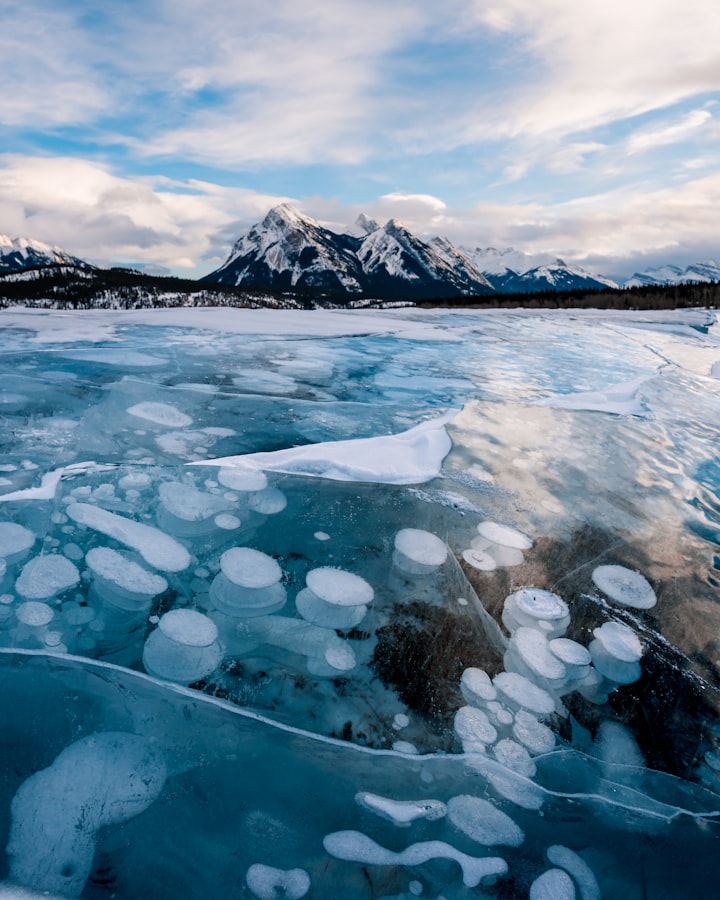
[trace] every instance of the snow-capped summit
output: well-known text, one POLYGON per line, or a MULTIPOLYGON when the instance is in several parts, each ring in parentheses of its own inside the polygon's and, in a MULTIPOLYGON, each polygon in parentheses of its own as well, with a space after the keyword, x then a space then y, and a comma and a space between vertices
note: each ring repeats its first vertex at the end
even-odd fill
POLYGON ((398 219, 391 219, 384 226, 373 231, 365 238, 357 252, 364 271, 372 286, 373 291, 384 294, 402 293, 407 296, 442 297, 490 293, 492 289, 485 279, 472 266, 446 239, 441 239, 441 250, 418 239, 398 219))
POLYGON ((580 266, 567 264, 563 259, 556 259, 554 263, 538 266, 524 273, 519 277, 524 291, 555 290, 598 290, 608 288, 617 288, 618 284, 610 279, 600 275, 594 276, 580 266))
POLYGON ((354 223, 346 229, 345 233, 355 237, 363 238, 379 228, 380 224, 374 219, 368 216, 364 213, 360 213, 354 223))
POLYGON ((577 265, 567 263, 561 259, 554 259, 547 255, 530 255, 512 248, 499 249, 492 247, 461 250, 498 292, 513 293, 525 293, 549 290, 559 290, 616 288, 617 284, 611 280, 600 275, 594 275, 577 265))
POLYGON ((284 288, 317 288, 357 293, 363 290, 361 267, 353 251, 356 239, 336 234, 288 204, 284 203, 271 209, 262 221, 254 226, 236 242, 227 261, 220 268, 206 276, 203 280, 224 284, 284 288))
POLYGON ((446 240, 441 252, 413 236, 403 224, 393 218, 383 227, 365 215, 360 215, 349 233, 337 234, 289 205, 282 204, 270 210, 266 217, 236 243, 226 263, 203 280, 225 284, 282 288, 310 288, 349 293, 364 293, 384 298, 426 298, 487 293, 492 290, 482 275, 446 240))
POLYGON ((683 269, 674 265, 667 265, 659 267, 649 268, 643 272, 635 274, 622 285, 626 288, 688 283, 699 283, 720 282, 720 264, 712 259, 707 261, 691 264, 683 269))
POLYGON ((0 234, 0 274, 5 274, 19 272, 32 268, 63 265, 88 269, 93 268, 90 264, 69 254, 59 247, 49 245, 39 241, 23 238, 13 238, 0 234))

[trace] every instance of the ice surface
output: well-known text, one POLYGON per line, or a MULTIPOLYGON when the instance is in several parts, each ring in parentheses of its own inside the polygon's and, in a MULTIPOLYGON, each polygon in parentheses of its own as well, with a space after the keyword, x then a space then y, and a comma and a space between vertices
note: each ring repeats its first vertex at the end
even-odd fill
POLYGON ((593 570, 592 579, 596 586, 614 602, 620 606, 646 610, 654 607, 657 602, 657 598, 654 591, 648 581, 638 572, 616 565, 603 565, 593 570))
POLYGON ((207 463, 224 467, 255 465, 264 470, 346 481, 365 481, 389 484, 413 484, 429 481, 440 473, 442 463, 451 448, 451 442, 444 426, 458 413, 455 409, 447 413, 416 426, 403 433, 348 441, 336 441, 238 457, 227 457, 207 463))
MULTIPOLYGON (((299 868, 308 873, 314 898, 460 896, 467 894, 456 862, 443 858, 376 866, 330 858, 322 849, 323 836, 339 828, 360 832, 397 855, 411 842, 438 842, 472 854, 472 839, 445 818, 414 818, 406 831, 353 799, 360 789, 398 820, 434 803, 472 794, 512 817, 527 839, 508 853, 508 879, 496 892, 525 891, 542 872, 544 848, 567 845, 591 864, 603 897, 712 896, 717 884, 720 734, 714 725, 716 664, 720 468, 716 467, 720 398, 707 375, 718 358, 719 335, 708 314, 423 310, 306 313, 211 309, 109 313, 2 311, 2 519, 33 538, 17 557, 0 550, 0 659, 3 663, 2 731, 6 822, 15 790, 80 736, 111 729, 144 736, 166 756, 173 784, 143 815, 77 841, 78 858, 98 850, 88 897, 109 888, 119 899, 223 896, 231 886, 252 895, 245 876, 256 865, 275 871, 269 889, 290 891, 281 874, 299 868), (585 415, 533 402, 570 392, 606 393, 607 386, 643 378, 656 371, 634 395, 652 415, 585 415), (659 603, 615 611, 643 651, 605 625, 614 600, 591 576, 606 561, 648 579, 659 603), (15 588, 31 555, 69 560, 82 577, 56 599, 28 600, 15 588), (308 573, 323 568, 358 574, 373 588, 372 604, 338 607, 304 587, 308 573), (278 565, 283 577, 265 589, 232 584, 221 569, 223 553, 252 547, 278 565), (217 462, 305 450, 320 454, 323 471, 339 466, 345 481, 217 462), (409 527, 436 536, 445 547, 442 566, 412 560, 394 546, 397 533, 409 527), (198 647, 172 639, 170 611, 207 615, 209 644, 198 647), (454 733, 455 713, 463 702, 485 715, 493 742, 454 733), (477 533, 481 519, 534 538, 523 550, 477 533), (415 488, 373 479, 402 470, 415 479, 433 456, 432 483, 415 488), (160 642, 167 669, 141 674, 144 641, 160 642), (643 868, 627 864, 628 835, 646 834, 643 868), (232 379, 250 371, 263 393, 240 392, 232 379), (423 423, 429 444, 447 442, 445 458, 420 446, 423 423), (495 569, 474 568, 468 549, 495 562, 495 569), (150 403, 150 419, 127 413, 150 403), (141 368, 140 361, 154 355, 163 365, 141 368), (345 443, 350 454, 338 461, 332 453, 345 443), (464 411, 436 428, 449 409, 464 411)), ((587 871, 548 854, 549 865, 567 872, 581 897, 587 871)))
POLYGON ((96 833, 101 827, 118 824, 140 813, 157 799, 165 784, 166 768, 162 755, 141 737, 128 733, 104 732, 80 739, 62 751, 50 767, 36 773, 23 782, 12 801, 11 813, 12 821, 7 851, 10 861, 10 879, 16 884, 40 891, 57 892, 67 897, 79 897, 89 875, 95 851, 96 833))
POLYGON ((191 561, 190 554, 182 545, 156 528, 149 526, 85 503, 73 503, 67 507, 67 515, 78 523, 112 538, 137 551, 148 564, 164 572, 179 572, 189 567, 191 561))
POLYGON ((639 390, 652 376, 645 376, 615 385, 602 391, 589 391, 552 397, 537 401, 537 405, 570 410, 579 410, 603 412, 626 416, 642 416, 646 414, 647 410, 638 396, 639 390))

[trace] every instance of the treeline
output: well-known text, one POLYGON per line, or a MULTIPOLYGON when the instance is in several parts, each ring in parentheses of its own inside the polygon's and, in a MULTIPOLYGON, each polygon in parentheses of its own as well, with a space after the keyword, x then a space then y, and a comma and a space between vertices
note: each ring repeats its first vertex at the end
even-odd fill
MULTIPOLYGON (((49 266, 0 278, 0 308, 24 305, 45 308, 90 309, 97 308, 129 309, 192 306, 206 307, 213 306, 252 308, 359 308, 371 306, 394 306, 408 301, 401 297, 364 297, 359 295, 319 290, 280 290, 221 285, 167 276, 150 275, 129 269, 71 269, 66 266, 49 266)), ((472 296, 442 297, 414 301, 414 305, 426 308, 542 308, 659 309, 720 306, 720 283, 689 284, 652 286, 623 289, 543 291, 524 294, 515 293, 472 296)))
POLYGON ((720 306, 720 282, 706 283, 688 283, 677 285, 657 285, 627 288, 590 290, 584 289, 558 291, 548 290, 523 294, 510 293, 488 296, 464 297, 423 301, 419 305, 425 308, 549 308, 565 309, 583 307, 602 309, 622 309, 635 310, 666 309, 720 306))

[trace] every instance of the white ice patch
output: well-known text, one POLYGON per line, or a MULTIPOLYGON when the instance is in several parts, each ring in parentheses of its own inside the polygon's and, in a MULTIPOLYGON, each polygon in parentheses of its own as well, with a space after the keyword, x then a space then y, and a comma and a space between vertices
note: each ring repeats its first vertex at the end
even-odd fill
POLYGON ((311 884, 311 880, 307 871, 299 868, 288 870, 283 870, 260 864, 254 864, 249 867, 246 876, 246 882, 249 889, 258 900, 276 900, 280 898, 287 900, 301 900, 309 891, 311 884))
POLYGON ((86 558, 87 565, 96 575, 123 590, 144 595, 155 596, 165 591, 168 586, 167 581, 162 577, 149 572, 119 552, 107 547, 97 547, 88 551, 86 558))
POLYGON ((534 402, 533 405, 571 410, 594 411, 626 416, 644 416, 648 412, 638 397, 640 387, 653 376, 644 376, 639 378, 612 386, 603 391, 591 391, 553 396, 534 402))
POLYGON ((154 401, 144 401, 126 409, 131 416, 168 428, 182 428, 192 425, 192 418, 173 405, 154 401))
POLYGON ((203 461, 202 465, 216 465, 226 467, 255 465, 258 469, 344 481, 371 482, 389 484, 416 484, 432 480, 440 474, 442 463, 453 445, 444 426, 457 415, 458 410, 451 410, 443 415, 398 434, 351 440, 326 442, 274 451, 203 461))
POLYGON ((366 809, 391 822, 398 827, 407 827, 414 821, 422 819, 434 821, 444 817, 447 813, 447 806, 442 802, 434 799, 414 801, 410 800, 400 801, 367 792, 360 792, 355 795, 356 803, 366 809))
POLYGON ((80 574, 77 568, 70 560, 63 556, 51 555, 35 557, 26 564, 16 582, 15 589, 20 596, 33 600, 43 600, 48 599, 76 585, 80 579, 80 574))
POLYGON ((308 572, 306 578, 307 587, 318 597, 326 603, 339 607, 366 605, 372 602, 374 597, 374 590, 366 580, 357 575, 340 569, 329 567, 321 567, 308 572))
POLYGON ((221 571, 233 584, 249 588, 265 588, 275 584, 282 578, 282 570, 276 560, 264 553, 250 548, 231 548, 223 553, 220 560, 221 571))
POLYGON ((103 732, 82 738, 63 750, 51 765, 26 779, 13 798, 11 809, 12 821, 7 849, 11 882, 42 892, 58 893, 65 897, 78 897, 83 890, 91 869, 96 847, 96 834, 102 827, 118 825, 144 811, 158 798, 164 786, 167 772, 163 758, 143 737, 119 732, 103 732))
POLYGON ((463 881, 466 887, 475 887, 484 881, 494 880, 508 871, 507 863, 502 859, 495 857, 476 858, 463 853, 445 842, 431 841, 416 843, 397 853, 386 849, 361 832, 353 831, 341 831, 326 835, 322 843, 329 854, 338 859, 372 865, 396 865, 417 866, 436 858, 456 860, 462 869, 463 881))
POLYGON ((104 365, 126 369, 138 369, 142 370, 162 367, 168 364, 167 359, 131 350, 126 350, 118 348, 100 348, 93 350, 63 351, 60 355, 64 358, 76 361, 98 363, 104 365))
POLYGON ((491 521, 487 520, 478 524, 477 529, 480 535, 488 540, 506 547, 523 551, 531 548, 533 544, 532 539, 522 532, 512 527, 491 521))
POLYGON ((245 467, 237 465, 231 468, 221 468, 217 477, 220 484, 232 490, 244 492, 251 492, 263 490, 268 484, 266 475, 260 470, 255 467, 249 465, 245 467))
POLYGON ((515 847, 522 845, 525 837, 521 828, 507 815, 488 801, 472 795, 461 795, 450 798, 447 805, 448 818, 453 825, 473 840, 486 846, 504 845, 515 847))
POLYGON ((595 875, 585 861, 575 852, 568 848, 561 845, 553 845, 547 849, 546 853, 548 860, 552 865, 565 870, 573 877, 579 889, 581 900, 601 900, 601 892, 595 875))
POLYGON ((191 564, 191 558, 186 548, 157 528, 133 521, 124 517, 85 503, 73 503, 66 508, 68 516, 79 523, 108 536, 137 551, 148 564, 161 571, 172 572, 184 571, 191 564))
POLYGON ((576 896, 575 888, 572 880, 564 870, 555 868, 548 870, 538 877, 531 885, 529 895, 530 900, 575 900, 576 896))
POLYGON ((11 558, 28 552, 35 542, 35 535, 23 526, 10 522, 0 522, 0 557, 5 558, 11 558))
POLYGON ((647 580, 638 572, 619 565, 604 565, 596 568, 592 574, 592 579, 596 586, 615 603, 621 606, 645 610, 654 607, 657 602, 656 594, 647 580))

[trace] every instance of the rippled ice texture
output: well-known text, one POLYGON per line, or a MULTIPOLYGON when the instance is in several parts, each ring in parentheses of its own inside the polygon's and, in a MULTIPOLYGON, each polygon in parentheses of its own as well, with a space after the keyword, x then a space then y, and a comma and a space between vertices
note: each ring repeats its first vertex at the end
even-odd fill
POLYGON ((382 313, 161 310, 131 313, 2 312, 0 319, 0 524, 0 532, 0 662, 2 666, 0 834, 8 855, 0 870, 0 898, 21 887, 58 896, 400 898, 526 897, 553 884, 582 898, 714 898, 720 874, 720 731, 718 727, 720 535, 720 330, 703 312, 654 313, 397 311, 382 313), (598 630, 611 621, 643 649, 639 665, 597 655, 598 666, 618 679, 552 662, 549 626, 507 634, 504 598, 526 585, 556 593, 571 611, 564 637, 594 651, 598 630), (343 631, 305 621, 295 599, 322 566, 342 569, 366 580, 375 594, 343 631), (203 672, 195 681, 170 683, 144 674, 143 647, 167 611, 194 609, 204 626, 192 635, 159 629, 174 671, 203 672), (619 606, 598 589, 591 576, 599 565, 623 566, 646 577, 659 601, 648 611, 619 606), (283 571, 280 583, 253 589, 223 578, 219 558, 234 546, 269 554, 283 571), (438 536, 452 551, 440 566, 398 557, 394 538, 408 527, 438 536), (50 583, 38 601, 21 593, 37 559, 57 554, 76 566, 80 581, 50 583), (231 465, 264 467, 268 478, 218 478, 231 465), (460 691, 462 672, 484 670, 482 696, 460 691), (534 542, 523 551, 494 540, 516 528, 534 542), (109 741, 117 779, 93 775, 109 741), (528 684, 525 701, 502 694, 508 671, 514 686, 528 684), (113 566, 89 565, 103 547, 113 550, 113 566), (83 755, 85 772, 62 765, 83 755), (499 815, 479 816, 489 800, 499 815))

